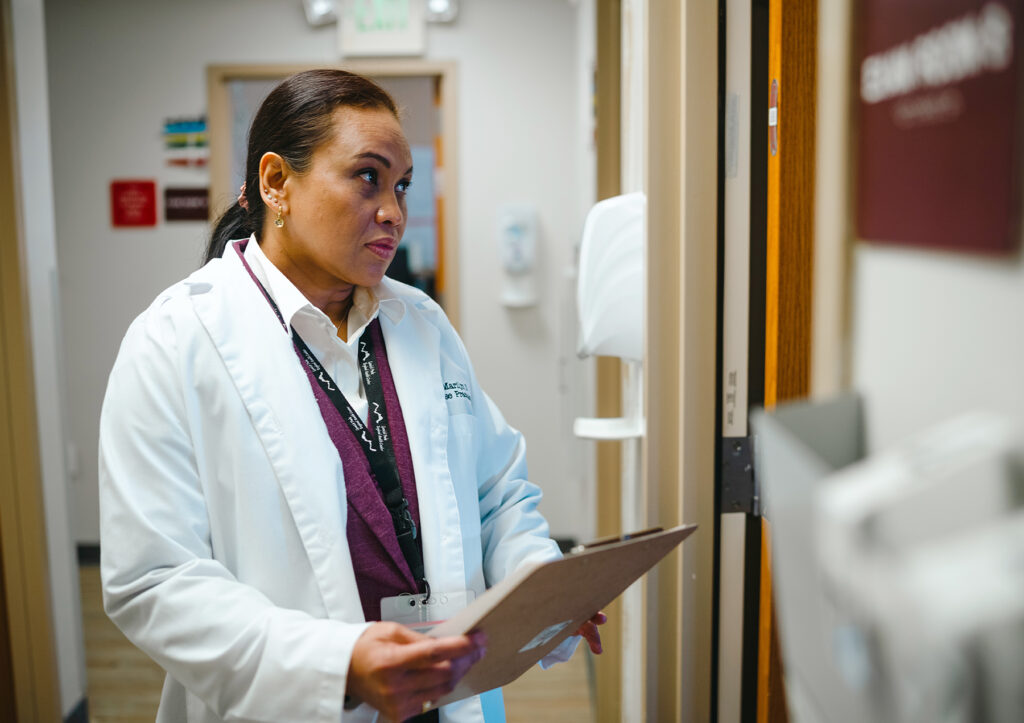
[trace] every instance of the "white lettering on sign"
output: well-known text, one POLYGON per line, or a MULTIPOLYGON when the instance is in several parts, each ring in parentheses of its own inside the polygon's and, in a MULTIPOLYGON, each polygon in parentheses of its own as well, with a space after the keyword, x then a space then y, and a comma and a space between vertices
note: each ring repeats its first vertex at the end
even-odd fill
POLYGON ((886 51, 865 58, 861 66, 861 98, 865 103, 872 104, 927 88, 943 86, 988 72, 1005 70, 1013 59, 1013 18, 1003 5, 991 1, 978 11, 953 20, 886 51))
POLYGON ((149 201, 148 197, 138 189, 130 187, 127 191, 123 192, 119 198, 120 205, 125 212, 133 216, 139 215, 144 208, 148 205, 149 201))
POLYGON ((172 208, 189 209, 195 209, 204 208, 208 205, 205 197, 171 197, 167 199, 167 206, 172 208))
POLYGON ((961 115, 965 107, 964 97, 960 90, 955 88, 949 88, 931 93, 900 99, 893 105, 892 116, 894 123, 901 128, 912 128, 918 126, 947 122, 954 120, 961 115))

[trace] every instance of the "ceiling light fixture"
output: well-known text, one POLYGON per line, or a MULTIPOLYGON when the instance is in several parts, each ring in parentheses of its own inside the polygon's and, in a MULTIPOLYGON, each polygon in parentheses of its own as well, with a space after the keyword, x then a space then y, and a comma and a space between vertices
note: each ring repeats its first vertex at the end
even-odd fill
POLYGON ((307 21, 313 27, 320 26, 335 22, 337 21, 337 13, 336 0, 303 0, 303 4, 307 21))
POLYGON ((426 21, 436 23, 447 23, 455 20, 459 11, 459 0, 427 0, 426 5, 426 21))

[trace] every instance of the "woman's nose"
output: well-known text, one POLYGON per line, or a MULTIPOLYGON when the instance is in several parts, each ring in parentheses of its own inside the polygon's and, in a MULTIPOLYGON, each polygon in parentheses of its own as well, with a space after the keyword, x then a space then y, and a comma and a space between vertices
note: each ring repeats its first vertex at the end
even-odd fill
POLYGON ((376 214, 376 219, 377 223, 398 226, 402 223, 404 217, 401 205, 395 195, 391 195, 383 201, 376 214))

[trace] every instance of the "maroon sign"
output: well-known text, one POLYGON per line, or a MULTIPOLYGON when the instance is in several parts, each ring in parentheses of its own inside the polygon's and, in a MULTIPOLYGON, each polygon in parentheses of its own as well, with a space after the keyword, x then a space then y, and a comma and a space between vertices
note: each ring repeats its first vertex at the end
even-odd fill
POLYGON ((111 206, 112 226, 118 227, 156 226, 156 185, 154 181, 136 180, 119 180, 111 182, 111 206))
POLYGON ((902 0, 861 0, 857 91, 858 113, 856 213, 858 236, 864 240, 977 251, 1009 251, 1017 245, 1020 201, 1019 174, 1020 32, 1021 0, 902 0))
POLYGON ((207 221, 209 217, 208 200, 208 188, 166 188, 164 192, 164 199, 165 217, 167 221, 190 220, 207 221))

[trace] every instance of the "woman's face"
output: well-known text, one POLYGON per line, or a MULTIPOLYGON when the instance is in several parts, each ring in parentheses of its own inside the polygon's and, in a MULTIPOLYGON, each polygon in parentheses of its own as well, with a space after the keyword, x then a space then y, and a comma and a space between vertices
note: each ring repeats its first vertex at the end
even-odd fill
POLYGON ((411 182, 412 164, 410 149, 397 119, 387 110, 340 107, 333 112, 334 134, 313 152, 309 169, 303 174, 289 173, 283 183, 283 195, 286 205, 285 226, 275 230, 290 265, 317 288, 347 294, 353 286, 373 287, 380 282, 394 256, 405 227, 406 215, 406 190, 411 182))

